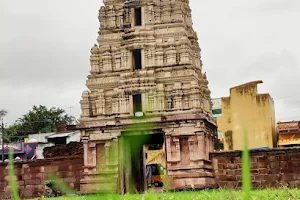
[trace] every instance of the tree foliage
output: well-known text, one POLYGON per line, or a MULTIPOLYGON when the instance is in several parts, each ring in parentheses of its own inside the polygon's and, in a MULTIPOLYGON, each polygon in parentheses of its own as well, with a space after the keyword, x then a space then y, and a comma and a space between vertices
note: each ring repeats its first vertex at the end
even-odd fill
POLYGON ((41 106, 33 106, 32 110, 31 110, 20 118, 13 124, 9 126, 6 130, 6 132, 9 137, 18 136, 26 136, 30 134, 35 134, 40 132, 42 133, 51 132, 55 131, 57 125, 63 123, 70 124, 74 124, 76 120, 75 118, 66 114, 64 110, 60 108, 56 108, 54 107, 49 109, 45 106, 39 105, 41 106))

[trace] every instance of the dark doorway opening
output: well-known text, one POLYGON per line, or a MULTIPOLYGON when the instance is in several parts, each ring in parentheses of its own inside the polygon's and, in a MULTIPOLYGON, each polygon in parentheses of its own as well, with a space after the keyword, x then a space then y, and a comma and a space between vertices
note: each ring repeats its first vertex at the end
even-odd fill
POLYGON ((133 69, 136 70, 141 70, 142 68, 142 62, 141 53, 141 49, 135 49, 132 51, 133 63, 132 61, 133 65, 133 69))
POLYGON ((138 112, 142 112, 142 99, 141 94, 137 94, 133 95, 133 110, 134 114, 138 112))
POLYGON ((140 6, 139 8, 135 8, 135 26, 141 26, 142 24, 142 10, 140 6))
POLYGON ((164 135, 162 131, 156 132, 152 134, 147 134, 146 135, 144 131, 140 131, 141 134, 130 135, 124 131, 123 135, 124 143, 124 182, 123 181, 124 187, 122 184, 121 188, 123 187, 126 193, 141 193, 147 190, 148 186, 146 174, 146 159, 147 153, 145 153, 145 146, 151 146, 152 149, 158 148, 162 148, 164 145, 164 135))

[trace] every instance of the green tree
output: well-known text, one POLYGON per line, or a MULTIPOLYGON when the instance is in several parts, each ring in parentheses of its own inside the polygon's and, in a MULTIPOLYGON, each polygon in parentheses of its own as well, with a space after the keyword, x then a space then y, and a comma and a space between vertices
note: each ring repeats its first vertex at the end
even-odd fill
POLYGON ((15 136, 22 136, 26 137, 30 134, 35 134, 40 132, 44 133, 47 132, 51 132, 55 131, 57 125, 63 123, 69 124, 73 124, 77 121, 76 120, 75 118, 66 114, 64 110, 60 108, 56 108, 54 107, 49 109, 45 106, 39 105, 41 106, 33 106, 32 110, 31 110, 20 118, 13 124, 9 126, 6 130, 7 134, 11 139, 12 141, 15 136))

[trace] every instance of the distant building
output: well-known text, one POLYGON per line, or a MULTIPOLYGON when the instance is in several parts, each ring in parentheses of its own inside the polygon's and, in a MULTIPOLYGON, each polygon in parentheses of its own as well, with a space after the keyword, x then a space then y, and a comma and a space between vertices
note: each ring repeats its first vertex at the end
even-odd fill
MULTIPOLYGON (((217 118, 222 116, 222 103, 221 98, 215 98, 213 99, 212 100, 212 110, 213 116, 217 121, 217 118)), ((223 134, 224 136, 223 132, 218 129, 218 142, 223 143, 223 134)))
POLYGON ((277 145, 277 139, 275 129, 275 118, 274 103, 269 94, 257 94, 257 85, 263 82, 261 81, 253 81, 230 89, 230 97, 221 97, 221 105, 216 104, 213 108, 214 115, 217 119, 218 131, 224 134, 224 150, 242 150, 244 145, 244 133, 246 133, 248 137, 248 148, 260 148, 265 147, 272 148, 277 145))
POLYGON ((47 133, 42 133, 32 134, 28 135, 28 137, 25 141, 26 143, 27 139, 29 143, 30 142, 34 141, 38 144, 36 148, 36 153, 37 159, 42 159, 44 158, 43 153, 44 148, 54 146, 54 144, 48 142, 46 138, 48 136, 55 134, 55 132, 51 132, 47 133))
POLYGON ((212 105, 213 103, 212 110, 213 116, 214 118, 218 118, 218 117, 222 116, 222 107, 221 98, 214 98, 216 99, 212 99, 212 105))
POLYGON ((46 137, 48 143, 52 143, 56 145, 61 144, 69 144, 71 142, 80 142, 80 131, 66 131, 68 132, 63 132, 54 134, 46 137))
POLYGON ((2 151, 4 151, 4 160, 8 159, 10 151, 10 149, 13 149, 14 159, 17 160, 34 160, 37 158, 36 153, 37 142, 18 142, 17 143, 13 143, 7 144, 4 145, 4 149, 1 148, 0 151, 1 156, 0 157, 2 161, 2 151))
POLYGON ((278 145, 280 147, 289 147, 300 146, 300 121, 290 121, 288 122, 278 122, 277 125, 278 145))
POLYGON ((76 126, 72 125, 66 125, 62 125, 57 127, 57 128, 56 132, 43 133, 31 134, 28 137, 28 141, 34 141, 38 144, 36 148, 36 151, 37 159, 42 159, 44 158, 43 154, 44 150, 44 148, 49 147, 60 144, 68 144, 71 142, 80 142, 80 131, 76 130, 76 126))

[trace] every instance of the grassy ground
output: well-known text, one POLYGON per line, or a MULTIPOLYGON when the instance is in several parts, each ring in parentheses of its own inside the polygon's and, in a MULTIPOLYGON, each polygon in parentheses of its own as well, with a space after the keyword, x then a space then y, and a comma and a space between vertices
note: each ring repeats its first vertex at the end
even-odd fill
MULTIPOLYGON (((56 199, 57 200, 99 200, 97 199, 106 200, 185 200, 183 199, 192 200, 215 200, 213 199, 222 200, 244 200, 243 194, 241 191, 219 190, 212 190, 210 191, 188 192, 169 193, 157 194, 131 195, 120 196, 118 195, 99 195, 75 196, 55 198, 51 198, 52 200, 56 199)), ((278 190, 270 189, 260 190, 251 191, 251 199, 256 200, 265 200, 263 199, 270 200, 287 200, 300 199, 300 189, 282 189, 278 190)))

